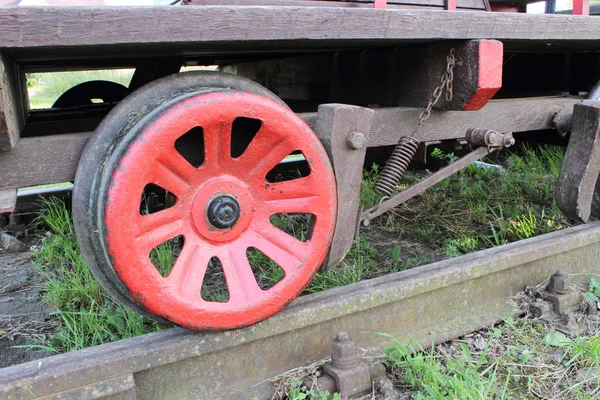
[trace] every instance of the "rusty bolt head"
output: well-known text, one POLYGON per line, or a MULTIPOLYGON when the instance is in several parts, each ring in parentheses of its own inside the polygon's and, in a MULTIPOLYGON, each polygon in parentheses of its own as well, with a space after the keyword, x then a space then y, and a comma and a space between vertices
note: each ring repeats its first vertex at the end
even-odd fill
POLYGON ((559 270, 551 276, 550 281, 547 288, 548 292, 556 294, 566 294, 568 291, 570 282, 568 276, 565 272, 559 270))
POLYGON ((513 133, 508 133, 504 135, 503 141, 504 147, 509 147, 515 144, 515 140, 512 134, 513 133))
POLYGON ((349 132, 346 138, 346 142, 349 148, 354 149, 360 149, 364 147, 366 140, 364 134, 360 132, 354 131, 350 131, 352 132, 349 132))
POLYGON ((343 332, 338 334, 336 338, 332 342, 331 365, 342 369, 354 367, 358 362, 358 358, 356 354, 354 342, 347 333, 343 332))

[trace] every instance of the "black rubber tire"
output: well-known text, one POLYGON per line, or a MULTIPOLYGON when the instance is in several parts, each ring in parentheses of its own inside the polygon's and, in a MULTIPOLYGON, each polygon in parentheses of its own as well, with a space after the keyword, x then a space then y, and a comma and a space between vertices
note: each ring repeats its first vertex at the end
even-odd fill
POLYGON ((104 201, 112 173, 123 153, 127 150, 128 146, 159 113, 170 105, 181 100, 199 93, 220 90, 233 90, 249 92, 264 96, 285 105, 276 95, 256 83, 238 76, 219 72, 195 71, 167 76, 146 85, 129 95, 106 116, 88 142, 81 157, 76 174, 73 193, 73 214, 76 236, 83 255, 94 277, 114 299, 141 314, 158 321, 164 322, 165 320, 151 313, 136 302, 114 270, 106 250, 103 234, 104 201))
POLYGON ((93 104, 92 99, 102 99, 104 103, 111 103, 118 102, 125 98, 129 92, 128 88, 120 84, 110 81, 96 80, 81 83, 65 91, 54 103, 52 108, 68 108, 77 106, 81 106, 93 104))

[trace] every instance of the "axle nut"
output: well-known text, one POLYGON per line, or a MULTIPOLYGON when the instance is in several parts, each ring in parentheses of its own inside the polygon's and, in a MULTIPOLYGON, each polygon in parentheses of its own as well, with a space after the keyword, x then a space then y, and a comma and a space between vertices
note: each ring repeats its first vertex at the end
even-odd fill
POLYGON ((364 134, 360 132, 354 131, 350 131, 352 132, 349 132, 346 138, 346 142, 348 147, 352 149, 360 149, 364 147, 366 140, 364 134))

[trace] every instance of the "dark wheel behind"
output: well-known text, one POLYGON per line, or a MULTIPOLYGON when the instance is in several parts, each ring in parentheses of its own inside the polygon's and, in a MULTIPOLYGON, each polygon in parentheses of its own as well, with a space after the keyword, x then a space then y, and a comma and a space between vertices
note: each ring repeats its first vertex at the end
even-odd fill
POLYGON ((63 93, 54 103, 52 108, 67 108, 94 104, 93 99, 100 99, 104 103, 114 103, 122 100, 129 92, 128 88, 120 84, 110 81, 97 80, 82 83, 72 87, 63 93))

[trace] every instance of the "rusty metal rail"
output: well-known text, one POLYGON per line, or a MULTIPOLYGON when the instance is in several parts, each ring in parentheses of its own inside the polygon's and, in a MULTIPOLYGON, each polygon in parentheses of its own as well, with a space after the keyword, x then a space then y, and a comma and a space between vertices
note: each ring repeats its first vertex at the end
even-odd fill
POLYGON ((270 398, 272 386, 264 380, 296 366, 307 364, 328 355, 332 338, 340 331, 346 331, 363 347, 383 347, 390 340, 375 333, 385 332, 401 339, 413 338, 425 344, 443 341, 493 323, 513 311, 506 300, 529 284, 536 284, 546 279, 558 269, 577 274, 597 273, 600 256, 600 223, 593 223, 409 270, 300 298, 281 313, 265 321, 245 329, 220 333, 196 333, 177 328, 27 363, 0 370, 0 400, 30 399, 233 399, 270 398))

